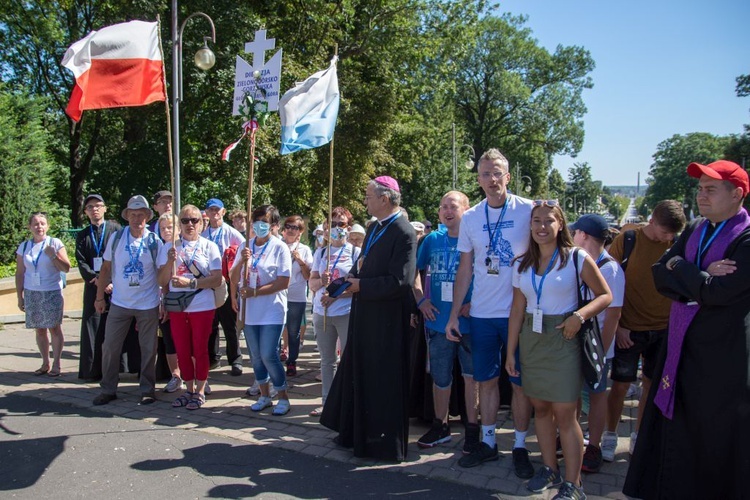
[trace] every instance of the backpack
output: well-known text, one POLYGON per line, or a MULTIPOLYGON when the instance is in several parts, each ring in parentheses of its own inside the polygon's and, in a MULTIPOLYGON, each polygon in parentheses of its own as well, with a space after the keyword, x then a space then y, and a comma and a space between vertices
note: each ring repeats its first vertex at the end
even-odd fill
MULTIPOLYGON (((157 264, 158 244, 156 234, 152 232, 149 232, 147 245, 152 257, 152 260, 155 272, 157 272, 157 264)), ((111 267, 113 274, 115 269, 115 257, 117 246, 125 230, 129 230, 129 226, 125 226, 116 232, 113 236, 112 251, 111 267)))
MULTIPOLYGON (((62 281, 62 285, 63 289, 66 288, 67 284, 67 277, 65 272, 60 271, 60 278, 62 281)), ((25 254, 26 249, 29 242, 29 240, 25 240, 23 245, 22 254, 25 254)))
POLYGON ((230 245, 224 252, 222 256, 222 274, 228 283, 230 279, 229 273, 234 263, 238 249, 238 245, 230 245))

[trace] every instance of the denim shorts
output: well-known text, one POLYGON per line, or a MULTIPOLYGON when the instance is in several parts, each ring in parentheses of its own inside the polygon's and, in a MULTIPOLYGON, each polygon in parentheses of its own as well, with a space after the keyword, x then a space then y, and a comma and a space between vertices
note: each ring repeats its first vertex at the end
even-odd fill
POLYGON ((447 389, 451 387, 453 380, 452 376, 453 372, 454 360, 458 357, 461 368, 461 372, 463 376, 473 376, 473 367, 471 351, 472 347, 470 334, 464 334, 460 343, 450 341, 446 337, 445 333, 427 329, 429 353, 430 371, 435 386, 441 389, 447 389))
MULTIPOLYGON (((502 360, 502 348, 507 345, 508 333, 508 318, 480 318, 470 317, 472 344, 472 357, 474 372, 474 379, 478 382, 488 381, 499 377, 501 366, 505 369, 502 360)), ((521 366, 518 348, 515 353, 516 367, 519 372, 521 366)), ((508 377, 513 384, 521 386, 521 377, 508 377)))

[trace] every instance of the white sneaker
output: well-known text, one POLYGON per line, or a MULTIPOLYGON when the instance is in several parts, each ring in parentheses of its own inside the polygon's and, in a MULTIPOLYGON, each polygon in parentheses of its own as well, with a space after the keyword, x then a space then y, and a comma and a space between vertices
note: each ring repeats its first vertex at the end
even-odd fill
MULTIPOLYGON (((246 391, 246 395, 254 397, 260 395, 260 389, 259 384, 256 380, 246 391)), ((269 396, 272 398, 276 396, 278 392, 273 386, 269 386, 269 396)))
POLYGON ((630 455, 633 455, 636 444, 638 432, 632 432, 630 436, 630 442, 629 451, 630 455))
POLYGON ((168 393, 172 393, 185 388, 184 384, 181 378, 174 375, 164 388, 163 391, 168 393))
POLYGON ((604 461, 610 462, 614 462, 618 441, 618 436, 616 432, 605 431, 602 438, 601 447, 602 457, 604 461))
POLYGON ((204 393, 206 396, 211 394, 211 388, 207 380, 204 389, 204 393))

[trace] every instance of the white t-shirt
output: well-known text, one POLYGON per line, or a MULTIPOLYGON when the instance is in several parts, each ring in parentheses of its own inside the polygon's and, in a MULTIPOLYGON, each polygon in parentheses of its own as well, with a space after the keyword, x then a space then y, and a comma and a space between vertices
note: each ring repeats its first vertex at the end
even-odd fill
POLYGON ((245 237, 231 225, 223 223, 216 229, 210 227, 206 228, 201 234, 201 236, 215 243, 218 247, 221 257, 227 248, 232 245, 236 245, 238 246, 245 242, 245 237))
POLYGON ((54 265, 52 260, 44 253, 44 249, 49 245, 57 252, 64 247, 63 243, 58 239, 47 236, 42 242, 34 243, 32 239, 20 244, 16 252, 17 255, 23 256, 24 268, 24 289, 34 291, 47 291, 62 290, 63 286, 61 273, 54 265), (39 274, 38 281, 34 276, 35 272, 39 274))
POLYGON ((509 318, 512 301, 512 260, 527 250, 530 232, 532 201, 508 193, 506 201, 507 208, 503 216, 503 208, 489 208, 486 199, 465 212, 461 221, 457 249, 465 254, 473 251, 473 290, 470 315, 477 318, 509 318), (488 274, 487 260, 490 256, 490 250, 493 259, 491 266, 497 265, 497 274, 488 274), (494 242, 490 249, 490 238, 492 234, 494 242))
MULTIPOLYGON (((537 270, 536 280, 537 289, 541 288, 541 295, 539 305, 544 315, 557 315, 567 313, 578 309, 578 300, 575 269, 573 262, 573 248, 565 265, 562 269, 558 269, 560 260, 558 255, 552 268, 546 276, 542 285, 541 279, 546 269, 537 270)), ((532 278, 533 268, 529 267, 522 273, 517 272, 520 261, 515 261, 513 272, 513 288, 519 288, 526 298, 526 313, 533 313, 537 306, 537 296, 533 286, 532 278)), ((578 250, 578 269, 581 270, 586 256, 589 255, 582 249, 578 250)))
MULTIPOLYGON (((291 254, 286 243, 276 237, 270 237, 265 245, 255 246, 255 237, 250 242, 250 248, 253 254, 249 262, 251 270, 257 271, 258 278, 256 286, 262 286, 274 281, 279 277, 291 277, 291 254)), ((247 304, 246 325, 272 325, 285 323, 287 307, 287 289, 268 295, 263 295, 248 298, 245 303, 247 304)), ((246 248, 243 242, 238 249, 237 256, 232 267, 242 266, 241 252, 246 248)))
MULTIPOLYGON (((343 247, 330 247, 331 252, 330 256, 331 276, 331 281, 341 277, 346 277, 351 269, 355 260, 359 254, 359 249, 353 247, 350 243, 346 243, 343 247)), ((350 313, 352 297, 350 296, 343 298, 337 298, 328 308, 328 317, 343 316, 350 313)), ((312 271, 316 271, 322 276, 328 266, 328 258, 326 246, 316 252, 316 260, 312 271)), ((315 294, 313 301, 313 313, 321 315, 326 315, 325 307, 321 303, 321 299, 325 291, 325 287, 321 287, 315 294)))
MULTIPOLYGON (((307 282, 304 278, 299 264, 296 260, 292 260, 292 273, 287 297, 289 302, 306 302, 307 298, 306 296, 307 282)), ((304 262, 310 267, 313 263, 313 255, 311 249, 306 245, 297 242, 289 246, 290 252, 290 256, 292 251, 297 251, 304 262)))
MULTIPOLYGON (((159 288, 156 276, 155 262, 153 261, 151 251, 148 247, 150 230, 144 229, 143 237, 134 239, 127 225, 123 230, 114 254, 116 269, 112 268, 111 275, 113 287, 112 298, 112 303, 120 307, 145 311, 159 306, 159 288)), ((112 246, 115 239, 114 235, 109 240, 103 256, 104 261, 112 261, 113 251, 112 246)), ((153 240, 159 251, 163 245, 162 241, 156 236, 153 240)))
MULTIPOLYGON (((196 278, 210 275, 211 271, 221 270, 221 258, 217 245, 203 237, 199 237, 197 241, 178 240, 176 244, 176 275, 196 278)), ((215 309, 215 302, 213 289, 201 289, 199 293, 195 295, 185 312, 201 312, 215 309)), ((157 258, 157 265, 160 269, 167 263, 168 251, 172 246, 171 241, 162 247, 157 258)), ((172 287, 170 280, 169 290, 176 292, 190 292, 189 288, 172 287)))
MULTIPOLYGON (((622 307, 624 302, 625 284, 625 274, 620 265, 613 259, 601 266, 600 271, 603 277, 607 283, 612 293, 612 301, 607 308, 618 307, 622 307)), ((607 359, 614 358, 615 344, 614 338, 607 352, 607 359)), ((606 313, 606 309, 597 316, 600 329, 603 328, 606 313)), ((600 258, 611 257, 605 249, 600 258)))

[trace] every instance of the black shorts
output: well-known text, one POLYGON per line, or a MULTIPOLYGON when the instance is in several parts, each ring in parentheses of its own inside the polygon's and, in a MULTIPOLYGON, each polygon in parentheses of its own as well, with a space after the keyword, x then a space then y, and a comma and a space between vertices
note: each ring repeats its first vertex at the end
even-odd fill
POLYGON ((643 357, 643 364, 642 371, 644 376, 652 380, 657 356, 661 347, 663 339, 666 338, 667 330, 663 329, 661 330, 635 331, 630 331, 630 338, 634 345, 627 349, 621 349, 615 344, 615 355, 612 361, 611 380, 621 382, 635 382, 637 378, 638 362, 642 354, 643 357))
POLYGON ((171 330, 171 325, 169 319, 166 322, 158 324, 161 331, 164 344, 165 348, 165 353, 169 355, 176 354, 176 349, 173 340, 171 330))

